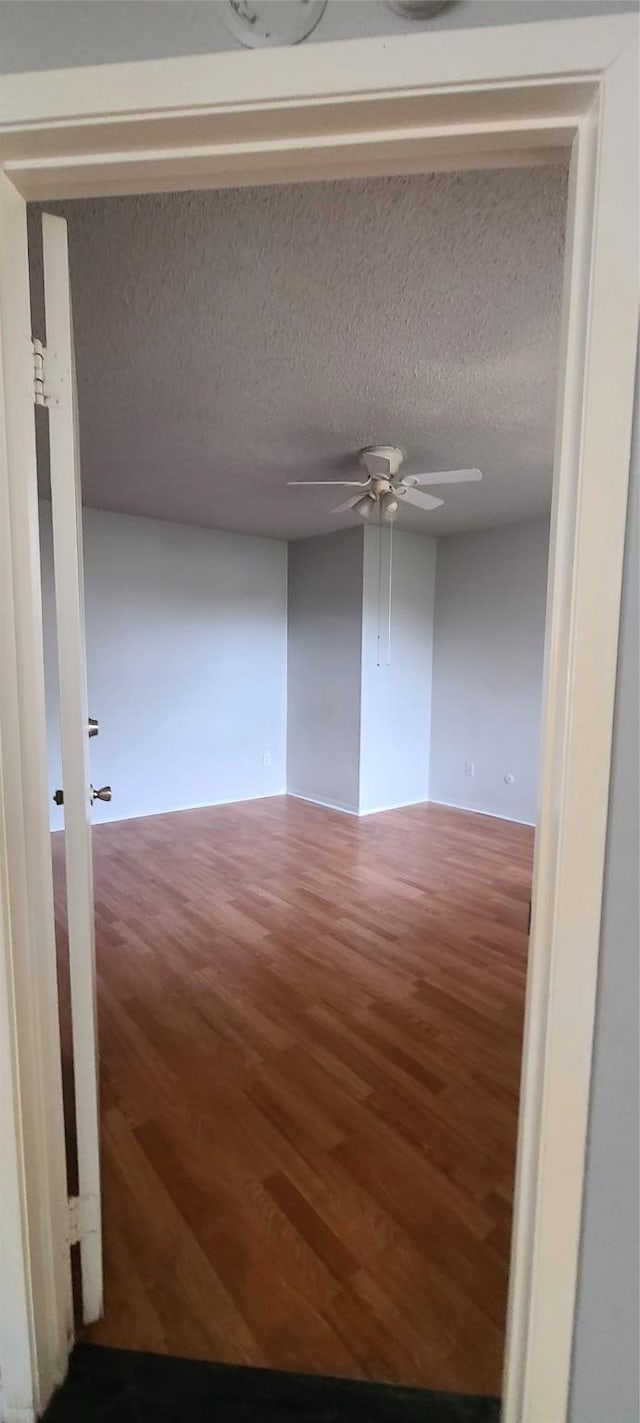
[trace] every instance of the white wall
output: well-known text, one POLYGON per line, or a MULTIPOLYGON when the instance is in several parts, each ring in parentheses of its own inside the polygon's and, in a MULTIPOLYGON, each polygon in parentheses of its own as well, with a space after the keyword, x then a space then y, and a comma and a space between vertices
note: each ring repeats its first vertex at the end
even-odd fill
MULTIPOLYGON (((240 49, 240 45, 225 26, 223 0, 154 0, 152 21, 149 0, 54 0, 2 0, 0 7, 0 72, 52 68, 240 49)), ((499 25, 632 9, 634 0, 543 0, 458 0, 433 19, 419 22, 404 19, 393 12, 383 0, 330 0, 321 21, 305 44, 362 36, 391 35, 492 24, 499 25)))
POLYGON ((383 530, 383 566, 382 631, 379 667, 378 662, 378 528, 365 527, 364 548, 361 725, 359 809, 361 813, 427 800, 429 792, 429 756, 434 607, 436 564, 436 540, 425 536, 394 530, 393 547, 391 617, 391 659, 387 663, 387 595, 389 531, 383 530))
MULTIPOLYGON (((113 802, 94 804, 94 822, 112 820, 201 805, 282 793, 285 786, 286 706, 286 547, 284 543, 85 509, 84 529, 89 712, 100 720, 100 735, 91 741, 92 783, 113 785, 113 802)), ((50 504, 41 504, 46 662, 51 792, 61 783, 55 661, 50 504)), ((62 812, 52 807, 52 828, 62 826, 62 812)))
POLYGON ((294 542, 289 545, 288 590, 288 742, 287 783, 290 793, 357 813, 359 802, 359 751, 360 739, 363 529, 356 528, 294 542))
MULTIPOLYGON (((89 510, 84 515, 88 676, 91 714, 100 719, 101 733, 91 744, 92 782, 113 785, 113 801, 94 805, 96 822, 285 792, 300 795, 358 813, 431 799, 533 822, 535 814, 548 526, 543 520, 439 540, 436 575, 436 540, 395 530, 392 593, 392 658, 387 667, 385 587, 381 667, 377 666, 378 530, 359 527, 290 544, 287 608, 287 546, 280 542, 89 510), (474 777, 464 775, 465 761, 474 763, 474 777)), ((55 683, 55 637, 49 504, 41 504, 51 792, 62 783, 55 683)), ((62 812, 52 806, 52 828, 63 826, 62 812)), ((387 570, 388 534, 385 530, 383 577, 387 570)))
POLYGON ((288 744, 288 788, 291 793, 360 814, 427 799, 436 545, 433 539, 400 531, 394 534, 391 662, 387 666, 387 613, 388 533, 385 529, 382 657, 378 667, 378 530, 364 527, 294 542, 289 545, 288 744))
POLYGON ((536 811, 549 525, 542 519, 439 540, 436 585, 434 658, 431 740, 430 796, 433 800, 534 824, 536 811), (474 766, 474 775, 464 773, 467 761, 474 766), (514 775, 513 784, 505 784, 505 775, 514 775))

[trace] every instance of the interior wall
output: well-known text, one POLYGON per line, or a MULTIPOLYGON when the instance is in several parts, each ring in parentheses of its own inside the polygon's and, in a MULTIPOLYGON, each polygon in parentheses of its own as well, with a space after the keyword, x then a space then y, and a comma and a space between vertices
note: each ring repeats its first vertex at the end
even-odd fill
POLYGON ((536 520, 439 540, 436 583, 430 793, 434 801, 534 824, 536 815, 549 528, 548 520, 536 520))
MULTIPOLYGON (((225 24, 222 0, 153 0, 153 23, 149 23, 149 0, 56 0, 54 7, 49 0, 2 0, 0 7, 0 73, 242 49, 225 24)), ((424 21, 408 20, 392 12, 385 0, 330 0, 322 19, 305 44, 357 37, 411 34, 426 31, 566 18, 633 9, 634 0, 457 0, 432 19, 424 21)))
POLYGON ((383 530, 383 596, 381 602, 380 656, 378 660, 378 569, 379 529, 366 526, 364 536, 362 664, 360 771, 359 809, 363 813, 424 801, 428 798, 435 583, 436 575, 436 539, 394 529, 391 604, 391 655, 388 659, 388 608, 389 530, 383 530))
POLYGON ((361 687, 363 528, 353 528, 333 534, 295 541, 289 544, 288 583, 288 696, 287 719, 287 785, 290 793, 356 813, 359 806, 359 766, 361 687))
MULTIPOLYGON (((285 785, 286 707, 286 544, 94 510, 83 511, 89 712, 100 721, 100 734, 90 742, 92 783, 113 785, 112 803, 95 802, 92 815, 96 822, 283 793, 285 785)), ((62 784, 56 682, 55 626, 50 504, 41 503, 41 518, 50 783, 51 792, 62 784)), ((62 811, 52 805, 52 829, 63 826, 62 811)))

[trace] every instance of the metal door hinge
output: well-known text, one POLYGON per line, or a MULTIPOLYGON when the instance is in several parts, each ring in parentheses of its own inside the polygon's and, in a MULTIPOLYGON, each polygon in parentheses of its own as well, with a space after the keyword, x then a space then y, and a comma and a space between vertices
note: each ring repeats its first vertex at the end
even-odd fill
POLYGON ((69 381, 60 370, 60 364, 56 352, 47 347, 39 340, 34 338, 32 344, 34 367, 34 404, 49 407, 62 405, 70 399, 70 386, 69 381))
POLYGON ((69 1245, 78 1244, 88 1236, 97 1234, 99 1229, 99 1205, 97 1196, 89 1194, 68 1198, 68 1225, 69 1245))
POLYGON ((42 342, 37 339, 33 339, 32 342, 34 365, 34 401, 36 405, 46 405, 45 384, 44 361, 45 349, 42 342))

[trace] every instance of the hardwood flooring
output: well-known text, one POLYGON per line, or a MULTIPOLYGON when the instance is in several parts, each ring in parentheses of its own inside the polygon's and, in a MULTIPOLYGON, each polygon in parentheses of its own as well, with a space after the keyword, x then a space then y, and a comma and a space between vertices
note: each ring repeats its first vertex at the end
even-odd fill
MULTIPOLYGON (((106 1309, 104 1319, 87 1333, 93 1342, 223 1361, 416 1384, 435 1389, 496 1393, 500 1389, 517 1116, 533 832, 526 827, 427 804, 360 820, 286 797, 97 826, 94 835, 99 1013, 106 1309)), ((61 954, 61 997, 65 1003, 63 839, 53 836, 61 954)))

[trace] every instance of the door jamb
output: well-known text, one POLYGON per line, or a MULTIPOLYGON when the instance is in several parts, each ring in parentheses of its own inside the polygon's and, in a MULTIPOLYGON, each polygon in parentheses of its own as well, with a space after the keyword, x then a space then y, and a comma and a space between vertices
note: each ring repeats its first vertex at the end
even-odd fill
POLYGON ((0 1078, 1 1180, 12 1178, 11 1194, 0 1210, 0 1257, 7 1261, 0 1304, 0 1374, 6 1418, 22 1420, 41 1408, 64 1373, 73 1330, 71 1282, 68 1247, 68 1212, 51 852, 49 829, 37 494, 35 471, 34 372, 30 333, 29 290, 24 202, 0 173, 0 722, 0 896, 3 908, 5 950, 1 961, 0 1030, 6 1069, 0 1078), (21 1340, 16 1338, 14 1309, 21 1310, 21 1340))

